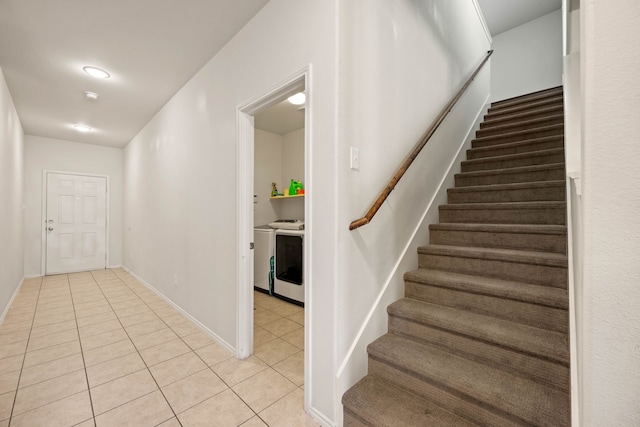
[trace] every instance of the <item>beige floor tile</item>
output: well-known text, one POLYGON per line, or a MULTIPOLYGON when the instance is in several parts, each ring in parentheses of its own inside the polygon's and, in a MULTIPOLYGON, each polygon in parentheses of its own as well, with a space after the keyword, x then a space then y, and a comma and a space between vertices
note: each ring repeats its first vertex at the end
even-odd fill
POLYGON ((30 334, 30 330, 25 329, 18 331, 12 332, 0 335, 0 345, 5 345, 23 341, 28 339, 30 334))
POLYGON ((277 338, 275 335, 269 332, 263 328, 259 326, 254 326, 254 337, 253 341, 254 345, 254 348, 273 340, 277 338))
POLYGON ((197 349, 216 343, 211 337, 202 332, 199 331, 195 333, 188 335, 182 337, 183 341, 193 350, 197 349))
POLYGON ((240 427, 267 427, 267 424, 266 424, 256 415, 241 425, 240 427))
POLYGON ((266 311, 261 311, 254 313, 254 324, 260 326, 273 322, 282 318, 283 317, 269 310, 264 310, 266 311))
POLYGON ((304 383, 304 353, 302 351, 274 365, 273 368, 292 382, 297 386, 302 386, 304 383))
POLYGON ((6 393, 0 395, 0 420, 4 420, 8 419, 11 415, 13 405, 15 396, 15 390, 10 392, 6 393))
POLYGON ((271 341, 258 347, 254 347, 254 355, 264 361, 267 365, 271 366, 299 352, 300 349, 285 341, 279 338, 271 341))
POLYGON ((31 427, 35 426, 42 427, 47 427, 72 426, 92 418, 92 413, 88 390, 79 393, 27 412, 12 418, 11 423, 12 427, 31 427))
POLYGON ((141 370, 90 389, 94 412, 96 416, 154 391, 158 390, 156 383, 147 368, 141 370))
POLYGON ((299 329, 284 335, 280 337, 286 341, 300 349, 304 351, 304 328, 299 328, 299 329))
POLYGON ((141 305, 145 305, 144 301, 138 297, 137 296, 133 297, 132 295, 132 298, 127 300, 111 304, 113 309, 117 311, 117 310, 121 310, 126 308, 133 307, 141 305))
POLYGON ((266 298, 259 298, 256 300, 255 294, 254 296, 254 303, 260 306, 269 310, 270 310, 279 306, 279 305, 284 303, 283 301, 275 297, 271 296, 266 296, 266 298))
POLYGON ((114 331, 122 329, 122 326, 118 320, 111 320, 103 322, 86 326, 79 328, 79 333, 81 338, 87 338, 92 336, 114 331))
POLYGON ((202 332, 201 329, 191 322, 185 322, 171 326, 171 328, 178 336, 182 337, 193 334, 197 332, 202 332))
POLYGON ((29 339, 29 343, 27 349, 28 353, 29 352, 37 350, 72 341, 78 340, 78 331, 74 329, 72 329, 65 331, 52 333, 38 337, 29 339))
POLYGON ((148 366, 152 366, 165 361, 192 351, 188 347, 182 340, 179 339, 171 341, 155 346, 140 351, 140 354, 148 366))
POLYGON ((33 326, 35 328, 42 326, 61 322, 70 321, 75 319, 75 315, 73 311, 69 311, 71 312, 67 312, 54 315, 36 315, 34 319, 33 326))
POLYGON ((182 413, 178 414, 178 418, 183 427, 208 427, 212 426, 221 427, 236 427, 255 415, 252 410, 230 390, 225 390, 182 413))
POLYGON ((304 410, 304 392, 298 388, 291 393, 269 407, 262 411, 259 415, 270 427, 310 427, 319 426, 320 424, 315 422, 304 410))
POLYGON ((304 326, 304 310, 303 312, 292 315, 287 317, 288 319, 293 321, 301 325, 302 326, 304 326))
POLYGON ((22 364, 25 357, 21 354, 0 359, 0 376, 10 372, 18 371, 22 368, 22 364))
POLYGON ((165 386, 209 367, 193 352, 189 352, 153 366, 149 368, 153 376, 160 387, 165 386))
POLYGON ((140 305, 138 306, 130 307, 118 310, 114 310, 119 318, 125 317, 133 315, 146 313, 150 313, 153 311, 150 309, 145 305, 140 305))
POLYGON ((17 394, 13 411, 14 416, 37 408, 67 397, 78 393, 87 389, 87 382, 84 370, 80 370, 68 374, 19 389, 17 394))
POLYGON ((129 338, 124 329, 121 329, 81 339, 81 342, 83 351, 87 351, 96 348, 109 344, 124 340, 129 338))
POLYGON ((211 367, 217 375, 229 386, 233 386, 250 377, 268 368, 266 364, 255 356, 251 356, 248 358, 240 360, 235 358, 231 358, 211 367))
POLYGON ((97 386, 140 370, 146 367, 143 361, 137 353, 134 353, 124 356, 86 368, 90 387, 92 388, 97 386))
POLYGON ((181 314, 178 313, 173 315, 164 317, 163 320, 167 325, 171 326, 175 325, 189 321, 186 317, 181 314))
POLYGON ((281 336, 302 328, 299 324, 290 320, 285 318, 281 318, 273 322, 261 325, 264 329, 273 334, 279 337, 281 336))
POLYGON ((41 302, 37 304, 37 311, 44 311, 58 308, 62 308, 73 309, 73 301, 70 297, 64 299, 47 302, 41 302))
POLYGON ((305 311, 302 307, 289 303, 283 302, 270 310, 284 317, 286 317, 305 311))
POLYGON ((273 369, 267 369, 259 373, 234 386, 233 390, 253 411, 258 412, 266 408, 295 389, 297 386, 273 369))
POLYGON ((19 342, 5 345, 0 345, 0 359, 5 358, 16 355, 24 354, 26 349, 27 344, 27 340, 19 342))
POLYGON ((225 360, 232 358, 233 354, 229 351, 220 345, 216 343, 200 348, 195 351, 203 360, 207 365, 212 366, 217 364, 225 360))
POLYGON ((5 315, 4 323, 7 324, 30 322, 33 320, 33 314, 31 313, 18 313, 8 312, 6 316, 5 315))
POLYGON ((166 386, 161 388, 164 394, 175 413, 179 414, 228 388, 220 378, 213 372, 209 369, 205 369, 166 386))
POLYGON ((26 352, 24 363, 25 368, 48 362, 68 356, 81 353, 80 341, 76 338, 75 340, 56 345, 33 351, 26 352))
POLYGON ((61 376, 84 368, 83 360, 81 354, 75 354, 26 368, 23 368, 20 378, 19 388, 27 387, 34 384, 61 376))
POLYGON ((62 332, 77 329, 76 321, 75 319, 62 322, 56 323, 51 324, 34 328, 31 331, 30 338, 36 338, 48 335, 54 333, 62 332))
POLYGON ((118 320, 116 316, 111 310, 106 312, 102 313, 84 317, 77 319, 77 327, 82 328, 94 325, 100 324, 104 322, 110 322, 118 320))
POLYGON ((85 421, 79 424, 76 424, 72 427, 95 427, 95 422, 93 418, 90 419, 85 421))
POLYGON ((67 314, 71 313, 72 314, 74 313, 74 309, 72 304, 68 304, 61 307, 42 309, 39 307, 36 309, 35 318, 44 317, 53 317, 59 315, 67 314))
POLYGON ((155 426, 172 418, 174 415, 160 391, 155 391, 111 410, 96 417, 96 426, 101 427, 127 426, 138 427, 155 426))
POLYGON ((138 350, 142 350, 162 344, 171 341, 175 340, 179 338, 169 327, 147 334, 132 337, 131 339, 138 350))
POLYGON ((130 339, 126 339, 121 341, 86 351, 84 353, 85 366, 89 367, 121 357, 136 352, 136 349, 130 339))
POLYGON ((4 323, 0 327, 0 333, 8 333, 27 329, 27 330, 31 329, 33 319, 32 318, 19 322, 9 322, 5 319, 4 323))
POLYGON ((78 309, 75 310, 75 314, 78 319, 103 313, 108 313, 113 311, 109 305, 102 305, 97 307, 78 309))
POLYGON ((167 421, 163 422, 163 423, 158 425, 158 427, 181 427, 181 425, 177 419, 177 418, 174 417, 167 421))
POLYGON ((150 312, 147 312, 139 314, 135 314, 131 316, 121 317, 120 321, 125 328, 131 326, 142 323, 154 320, 159 319, 154 313, 150 312))
MULTIPOLYGON (((168 327, 165 323, 158 318, 151 320, 126 327, 125 328, 130 337, 147 334, 168 327)), ((150 313, 143 313, 146 315, 150 315, 153 313, 149 312, 150 313)))

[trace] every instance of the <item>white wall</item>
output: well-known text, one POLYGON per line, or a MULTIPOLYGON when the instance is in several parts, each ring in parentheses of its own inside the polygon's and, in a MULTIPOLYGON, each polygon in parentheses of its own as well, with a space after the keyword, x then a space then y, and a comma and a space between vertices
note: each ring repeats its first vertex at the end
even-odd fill
POLYGON ((0 314, 3 315, 11 298, 24 276, 24 228, 23 215, 24 193, 24 133, 3 74, 0 68, 0 201, 0 246, 0 314))
MULTIPOLYGON (((283 135, 282 144, 282 177, 283 185, 289 186, 291 178, 304 184, 305 173, 304 168, 305 157, 304 148, 304 129, 300 129, 283 135)), ((304 198, 293 199, 275 200, 272 202, 280 204, 280 218, 291 219, 304 219, 304 198)))
POLYGON ((274 221, 280 217, 279 206, 279 201, 271 201, 270 199, 272 188, 271 183, 275 181, 278 187, 278 191, 282 192, 284 188, 284 182, 282 178, 282 136, 258 129, 255 129, 254 141, 255 139, 254 152, 255 163, 254 172, 254 194, 258 196, 256 201, 254 198, 254 224, 257 226, 267 224, 274 221))
POLYGON ((109 256, 110 266, 122 266, 122 247, 123 213, 122 201, 123 175, 123 149, 100 146, 42 137, 27 135, 25 141, 25 270, 25 276, 39 276, 43 274, 41 270, 42 244, 42 212, 43 170, 50 170, 105 175, 110 176, 110 201, 109 256))
POLYGON ((496 101, 562 85, 563 55, 562 11, 559 9, 554 12, 497 35, 493 39, 493 48, 491 85, 492 101, 496 101))
POLYGON ((125 148, 125 208, 124 265, 130 269, 199 321, 221 340, 236 348, 237 281, 238 249, 238 236, 236 188, 237 170, 237 137, 236 109, 251 100, 262 96, 305 67, 311 66, 311 78, 307 86, 311 152, 307 154, 312 167, 306 173, 314 188, 306 197, 308 226, 306 230, 314 267, 307 283, 307 295, 312 303, 307 310, 311 320, 305 331, 313 337, 312 345, 306 349, 314 360, 306 390, 312 413, 330 422, 336 418, 337 400, 334 384, 335 358, 334 294, 336 265, 336 138, 336 1, 294 0, 271 0, 238 34, 181 89, 125 148), (172 286, 173 274, 178 274, 179 287, 172 286))
POLYGON ((403 295, 402 273, 417 267, 416 245, 428 243, 427 223, 437 221, 437 205, 444 201, 444 189, 453 182, 444 177, 459 167, 455 160, 468 132, 473 126, 489 95, 489 70, 485 69, 461 103, 421 154, 370 224, 353 231, 348 230, 350 222, 364 215, 414 145, 489 50, 490 43, 472 2, 355 0, 341 3, 340 125, 338 210, 339 271, 336 303, 338 308, 338 395, 366 373, 366 344, 387 331, 386 305, 403 295), (360 171, 349 169, 349 146, 354 146, 360 149, 360 171))
POLYGON ((638 426, 640 422, 640 288, 640 190, 640 140, 640 83, 636 74, 640 66, 640 33, 637 28, 640 17, 640 3, 634 0, 592 0, 581 4, 582 20, 581 25, 582 37, 580 45, 582 62, 583 94, 582 200, 584 251, 583 273, 584 301, 583 384, 582 423, 585 427, 606 426, 638 426))

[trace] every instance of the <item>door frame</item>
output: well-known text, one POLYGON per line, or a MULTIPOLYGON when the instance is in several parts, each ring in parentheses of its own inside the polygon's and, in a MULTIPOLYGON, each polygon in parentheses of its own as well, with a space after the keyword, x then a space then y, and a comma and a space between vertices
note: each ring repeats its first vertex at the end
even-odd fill
POLYGON ((105 268, 108 268, 110 264, 110 244, 109 240, 110 232, 110 176, 99 174, 53 170, 44 169, 42 175, 41 229, 41 276, 46 276, 47 235, 46 231, 47 211, 47 177, 48 173, 91 177, 102 178, 106 178, 105 211, 106 222, 105 231, 105 268))
MULTIPOLYGON (((236 358, 243 359, 249 357, 253 351, 253 311, 254 306, 253 285, 250 281, 253 264, 249 243, 253 241, 253 231, 254 143, 254 115, 271 106, 302 90, 306 92, 304 139, 305 149, 305 171, 304 175, 305 191, 305 225, 310 225, 313 201, 313 185, 311 181, 312 121, 311 64, 299 71, 275 86, 270 90, 237 107, 236 111, 237 135, 237 210, 238 214, 237 233, 237 288, 236 358)), ((312 286, 312 255, 311 244, 312 240, 311 227, 305 226, 304 253, 304 269, 303 278, 305 285, 305 383, 311 388, 310 368, 312 360, 311 314, 313 309, 313 302, 310 290, 312 286)), ((305 392, 305 407, 309 407, 307 401, 310 394, 305 392)))

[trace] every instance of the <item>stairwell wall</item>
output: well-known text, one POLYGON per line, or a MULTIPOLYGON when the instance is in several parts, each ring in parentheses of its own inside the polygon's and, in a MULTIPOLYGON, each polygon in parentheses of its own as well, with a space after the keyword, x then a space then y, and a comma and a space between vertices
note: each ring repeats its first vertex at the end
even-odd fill
POLYGON ((14 294, 24 277, 24 229, 23 216, 24 194, 24 133, 3 73, 0 68, 0 201, 0 242, 0 315, 0 323, 4 318, 8 306, 14 294))
POLYGON ((356 0, 342 3, 340 33, 340 141, 345 141, 339 148, 339 210, 338 214, 339 268, 337 303, 338 307, 338 396, 367 373, 366 345, 387 331, 386 305, 403 295, 403 273, 417 267, 416 246, 428 243, 428 222, 437 222, 437 205, 445 202, 446 187, 453 185, 453 173, 459 170, 461 148, 488 100, 490 79, 488 65, 453 112, 456 117, 447 119, 417 159, 370 224, 353 231, 348 230, 349 223, 363 215, 421 136, 489 50, 491 41, 484 28, 483 19, 472 2, 356 0), (350 145, 360 149, 360 170, 349 170, 350 145))

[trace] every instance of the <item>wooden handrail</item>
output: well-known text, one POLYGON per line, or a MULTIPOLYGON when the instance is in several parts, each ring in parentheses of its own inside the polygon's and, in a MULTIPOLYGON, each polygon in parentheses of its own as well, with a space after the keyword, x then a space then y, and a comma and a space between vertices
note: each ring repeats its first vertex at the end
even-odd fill
POLYGON ((352 221, 348 229, 353 230, 369 223, 386 200, 391 192, 416 158, 451 110, 485 64, 493 52, 493 50, 489 50, 480 64, 462 87, 449 103, 445 106, 436 119, 418 142, 412 151, 406 159, 370 208, 364 217, 352 221))

